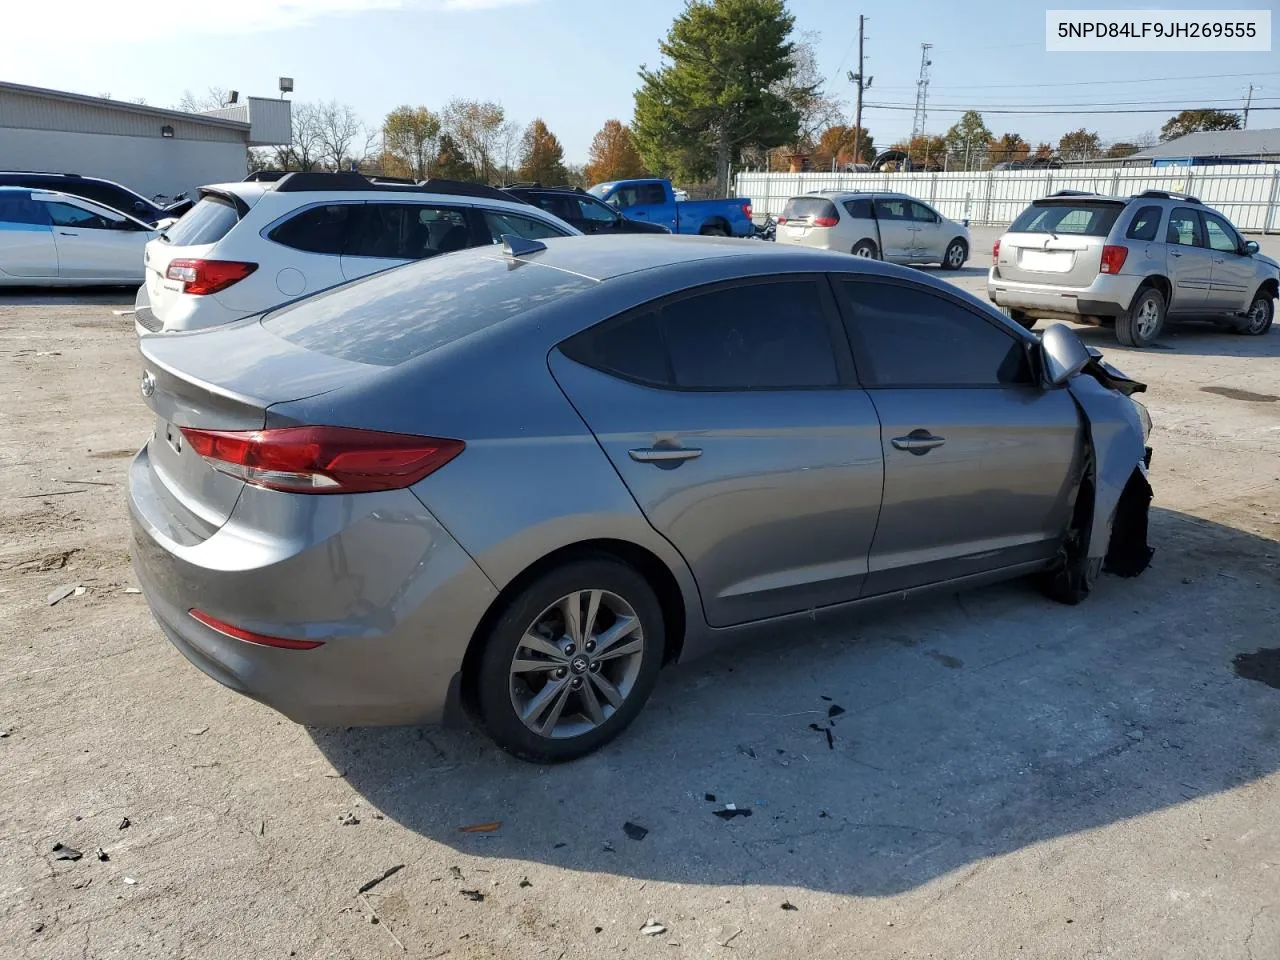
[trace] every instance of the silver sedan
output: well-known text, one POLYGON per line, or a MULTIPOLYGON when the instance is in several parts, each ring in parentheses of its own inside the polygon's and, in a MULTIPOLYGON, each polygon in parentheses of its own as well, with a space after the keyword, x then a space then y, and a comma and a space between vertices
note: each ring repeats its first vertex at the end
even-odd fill
POLYGON ((211 677, 306 724, 428 723, 466 706, 506 751, 548 762, 582 756, 617 735, 639 713, 664 664, 697 656, 730 640, 878 602, 1031 574, 1059 601, 1081 602, 1104 569, 1129 577, 1147 567, 1146 416, 1130 395, 1140 390, 1058 325, 1038 339, 978 300, 914 271, 834 254, 694 237, 516 239, 391 270, 222 329, 141 341, 141 395, 155 413, 155 433, 130 466, 134 566, 157 621, 180 652, 211 677))

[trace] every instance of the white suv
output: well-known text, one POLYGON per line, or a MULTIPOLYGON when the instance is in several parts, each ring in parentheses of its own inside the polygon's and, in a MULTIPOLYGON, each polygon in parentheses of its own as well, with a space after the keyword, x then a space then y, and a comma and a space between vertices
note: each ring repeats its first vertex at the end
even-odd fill
POLYGON ((200 329, 232 322, 287 302, 404 263, 474 246, 500 242, 504 234, 534 239, 581 234, 558 218, 488 186, 439 179, 407 184, 380 181, 354 173, 290 173, 273 182, 254 180, 204 187, 194 208, 145 247, 145 280, 136 297, 135 322, 139 335, 200 329))

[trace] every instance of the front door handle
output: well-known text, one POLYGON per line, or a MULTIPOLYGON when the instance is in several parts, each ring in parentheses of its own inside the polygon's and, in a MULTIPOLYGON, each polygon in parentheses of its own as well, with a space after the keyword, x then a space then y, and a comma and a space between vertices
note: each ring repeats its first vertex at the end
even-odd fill
POLYGON ((60 230, 58 235, 75 237, 80 235, 77 233, 60 230))
POLYGON ((668 463, 675 464, 700 457, 703 451, 699 448, 671 447, 634 448, 628 451, 629 455, 634 461, 644 463, 668 463))
POLYGON ((1169 255, 1175 258, 1180 258, 1183 256, 1181 253, 1170 251, 1169 255))
POLYGON ((1216 258, 1212 261, 1215 263, 1220 264, 1225 262, 1225 258, 1216 258))
POLYGON ((906 451, 918 456, 924 455, 934 448, 939 447, 945 443, 945 438, 936 436, 925 430, 920 429, 912 431, 908 436, 893 438, 891 442, 896 449, 906 451))

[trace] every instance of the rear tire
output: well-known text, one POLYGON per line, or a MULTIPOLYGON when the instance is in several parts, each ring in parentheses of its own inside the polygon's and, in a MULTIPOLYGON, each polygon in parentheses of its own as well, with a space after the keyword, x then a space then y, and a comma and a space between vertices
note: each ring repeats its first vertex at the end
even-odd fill
POLYGON ((711 237, 728 237, 729 235, 725 229, 717 225, 709 225, 701 228, 699 235, 711 237))
POLYGON ((614 738, 632 722, 652 692, 664 656, 665 628, 660 602, 644 577, 633 568, 609 556, 579 559, 541 575, 509 600, 484 642, 475 684, 479 720, 500 748, 522 759, 546 764, 581 758, 614 738), (635 624, 611 644, 605 644, 610 628, 631 620, 635 624), (566 608, 578 611, 580 627, 573 650, 574 632, 567 624, 566 608), (592 597, 596 597, 595 629, 587 633, 592 597))
POLYGON ((873 241, 867 240, 862 240, 853 247, 851 254, 855 257, 874 259, 879 259, 879 253, 876 245, 873 241))
POLYGON ((1016 323, 1028 330, 1033 330, 1037 322, 1037 318, 1030 317, 1025 311, 1009 309, 1007 312, 1009 317, 1016 323))
POLYGON ((1260 336, 1266 334, 1270 329, 1273 322, 1275 309, 1272 295, 1260 289, 1256 294, 1252 302, 1245 322, 1234 328, 1240 334, 1252 336, 1260 336))
POLYGON ((1117 339, 1122 345, 1141 348, 1149 345, 1157 339, 1163 329, 1166 313, 1166 300, 1160 290, 1153 286, 1146 286, 1139 290, 1127 312, 1116 319, 1115 328, 1117 339))
POLYGON ((963 266, 968 256, 968 247, 962 239, 957 238, 949 244, 944 254, 941 264, 942 268, 948 270, 958 270, 963 266))

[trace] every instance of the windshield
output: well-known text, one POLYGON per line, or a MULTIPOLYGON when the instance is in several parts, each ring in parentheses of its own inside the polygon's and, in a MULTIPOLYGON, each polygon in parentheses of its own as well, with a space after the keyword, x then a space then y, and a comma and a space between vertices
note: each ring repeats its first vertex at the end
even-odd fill
POLYGON ((615 183, 602 183, 589 188, 587 192, 595 197, 603 199, 606 194, 614 187, 615 183))
POLYGON ((1068 234, 1104 237, 1109 234, 1119 214, 1123 208, 1123 204, 1103 201, 1082 201, 1078 202, 1036 202, 1019 216, 1009 228, 1009 232, 1068 234))

